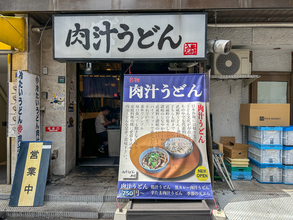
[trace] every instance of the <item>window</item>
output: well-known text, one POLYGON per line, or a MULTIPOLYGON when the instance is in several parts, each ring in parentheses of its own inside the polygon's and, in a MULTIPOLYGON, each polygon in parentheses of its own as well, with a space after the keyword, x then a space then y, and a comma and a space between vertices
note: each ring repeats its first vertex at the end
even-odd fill
MULTIPOLYGON (((291 86, 292 82, 291 72, 253 72, 252 75, 258 75, 262 76, 252 83, 250 89, 250 102, 253 103, 293 103, 292 98, 293 98, 291 86)), ((292 115, 292 105, 289 107, 291 108, 290 113, 292 115)), ((292 116, 290 124, 293 124, 292 121, 292 116)))

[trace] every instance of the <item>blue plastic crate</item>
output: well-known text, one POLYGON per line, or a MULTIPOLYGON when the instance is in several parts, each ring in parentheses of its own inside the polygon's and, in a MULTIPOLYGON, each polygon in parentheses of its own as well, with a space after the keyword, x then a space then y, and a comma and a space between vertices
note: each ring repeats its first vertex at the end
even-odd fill
POLYGON ((285 146, 283 147, 282 158, 282 163, 285 165, 293 165, 293 146, 285 146))
POLYGON ((231 174, 231 179, 234 180, 251 180, 251 172, 245 172, 239 171, 241 172, 237 171, 232 171, 231 174))
POLYGON ((252 175, 255 179, 261 183, 265 183, 280 184, 282 183, 282 175, 283 165, 281 164, 263 164, 256 161, 252 159, 250 159, 250 165, 252 169, 252 175))
POLYGON ((259 127, 261 126, 253 127, 249 126, 248 129, 248 140, 259 144, 266 145, 282 145, 282 139, 283 131, 284 127, 259 127))
POLYGON ((251 159, 255 160, 260 163, 265 163, 270 164, 274 163, 278 164, 282 164, 282 156, 283 146, 277 145, 261 145, 251 141, 248 142, 248 144, 252 147, 249 147, 248 152, 248 158, 251 159))
POLYGON ((284 184, 289 185, 293 185, 293 166, 285 166, 284 164, 283 169, 283 177, 282 179, 284 184))
POLYGON ((288 126, 290 127, 284 127, 283 130, 283 145, 288 146, 293 146, 293 126, 288 126))

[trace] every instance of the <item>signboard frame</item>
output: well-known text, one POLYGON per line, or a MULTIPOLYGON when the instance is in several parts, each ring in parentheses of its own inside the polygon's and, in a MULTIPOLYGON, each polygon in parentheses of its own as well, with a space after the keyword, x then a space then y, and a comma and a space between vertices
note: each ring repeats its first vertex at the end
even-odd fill
MULTIPOLYGON (((173 13, 149 13, 145 14, 141 13, 117 14, 110 13, 104 14, 86 14, 88 15, 80 14, 59 14, 53 15, 53 59, 62 62, 83 62, 96 61, 119 62, 141 61, 158 62, 158 61, 163 62, 169 62, 175 60, 179 62, 188 62, 186 61, 194 62, 194 60, 206 60, 207 42, 206 43, 207 35, 207 12, 185 12, 183 13, 175 12, 173 13), (56 47, 55 49, 56 41, 56 35, 55 37, 56 32, 55 28, 56 18, 61 17, 80 17, 85 16, 83 17, 98 16, 112 16, 116 17, 121 16, 155 16, 159 15, 162 16, 166 15, 167 16, 178 15, 182 16, 187 15, 204 15, 204 27, 203 40, 204 48, 203 52, 201 56, 190 56, 186 55, 181 57, 168 57, 170 58, 163 57, 153 58, 145 56, 138 59, 136 56, 130 57, 113 57, 115 58, 109 57, 88 57, 82 56, 73 58, 71 57, 62 57, 56 56, 56 47)), ((190 40, 185 41, 181 43, 184 44, 190 43, 190 40)), ((184 52, 182 50, 182 55, 184 52)), ((133 42, 133 44, 135 43, 137 42, 133 42)))

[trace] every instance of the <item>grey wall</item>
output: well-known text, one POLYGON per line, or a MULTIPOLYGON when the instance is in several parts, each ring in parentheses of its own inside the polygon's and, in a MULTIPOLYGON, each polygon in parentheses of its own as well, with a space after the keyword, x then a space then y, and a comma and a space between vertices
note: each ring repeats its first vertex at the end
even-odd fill
POLYGON ((36 21, 29 17, 28 19, 29 23, 28 28, 28 37, 30 41, 29 43, 28 41, 28 56, 27 69, 29 73, 37 75, 40 75, 40 66, 41 58, 40 60, 41 49, 41 45, 39 42, 40 37, 41 35, 40 34, 31 32, 31 27, 34 26, 39 26, 39 25, 36 21))
MULTIPOLYGON (((51 172, 55 175, 65 175, 71 171, 75 167, 76 157, 76 124, 72 127, 68 128, 68 123, 69 115, 68 111, 69 103, 69 90, 75 90, 76 86, 76 63, 71 63, 67 64, 58 62, 53 60, 53 38, 52 29, 44 32, 42 43, 41 64, 41 71, 44 67, 48 68, 48 75, 41 74, 41 92, 48 92, 48 99, 41 99, 41 107, 45 107, 45 111, 42 115, 42 136, 44 141, 52 141, 52 150, 58 150, 58 158, 51 162, 51 172), (53 110, 53 102, 52 104, 54 94, 65 94, 65 110, 53 110), (62 132, 45 132, 45 126, 62 126, 62 132), (65 76, 65 83, 58 83, 58 76, 65 76)), ((74 121, 76 122, 74 111, 74 121)))
MULTIPOLYGON (((227 80, 221 81, 211 80, 210 91, 210 106, 213 120, 212 125, 213 123, 213 140, 220 142, 220 136, 235 136, 236 142, 241 143, 242 141, 242 126, 239 122, 239 117, 240 105, 242 102, 242 94, 243 90, 242 85, 242 80, 227 80)), ((245 88, 245 93, 247 93, 247 88, 245 88)))
MULTIPOLYGON (((293 51, 293 29, 287 28, 216 28, 208 28, 207 35, 209 40, 218 37, 218 39, 228 39, 232 41, 232 49, 249 49, 252 53, 252 71, 291 71, 291 51, 293 51), (276 50, 273 49, 278 47, 282 49, 276 50)), ((221 136, 236 136, 236 142, 242 142, 242 127, 239 122, 240 106, 241 103, 248 103, 248 87, 243 88, 242 84, 242 80, 224 80, 220 81, 216 80, 212 80, 211 85, 210 100, 211 112, 213 116, 213 135, 215 141, 220 141, 221 136)))
MULTIPOLYGON (((73 127, 68 127, 67 125, 66 139, 66 173, 70 172, 75 165, 76 163, 76 126, 78 125, 76 121, 76 108, 75 104, 69 105, 69 99, 66 103, 66 110, 67 108, 66 114, 67 124, 68 126, 70 116, 73 116, 74 123, 73 127), (73 107, 74 111, 73 113, 69 113, 68 109, 70 108, 68 107, 73 107)), ((74 63, 67 63, 66 66, 66 85, 67 89, 66 93, 68 98, 69 98, 69 92, 73 90, 74 96, 75 98, 76 96, 76 64, 74 63)), ((76 99, 75 102, 76 104, 76 99)))
POLYGON ((41 99, 41 107, 45 107, 45 111, 42 115, 42 137, 43 141, 52 141, 52 150, 58 150, 58 158, 51 163, 51 172, 55 175, 66 175, 66 160, 65 162, 66 154, 66 110, 53 110, 53 98, 54 94, 66 94, 66 83, 58 83, 58 76, 66 76, 66 64, 57 62, 53 60, 53 44, 52 31, 50 30, 44 32, 42 41, 41 68, 48 67, 48 75, 41 74, 41 92, 48 92, 48 99, 41 99), (45 132, 45 126, 62 126, 62 132, 45 132))
POLYGON ((285 50, 253 50, 253 71, 283 71, 290 72, 291 70, 291 51, 285 50))

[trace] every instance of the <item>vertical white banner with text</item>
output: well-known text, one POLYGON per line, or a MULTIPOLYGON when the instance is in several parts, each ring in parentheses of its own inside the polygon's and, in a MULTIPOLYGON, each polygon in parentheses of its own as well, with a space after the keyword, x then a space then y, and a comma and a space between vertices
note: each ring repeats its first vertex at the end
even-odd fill
POLYGON ((22 71, 18 71, 17 74, 17 120, 17 136, 16 145, 17 149, 16 154, 18 154, 21 141, 40 141, 40 99, 39 76, 22 71))

